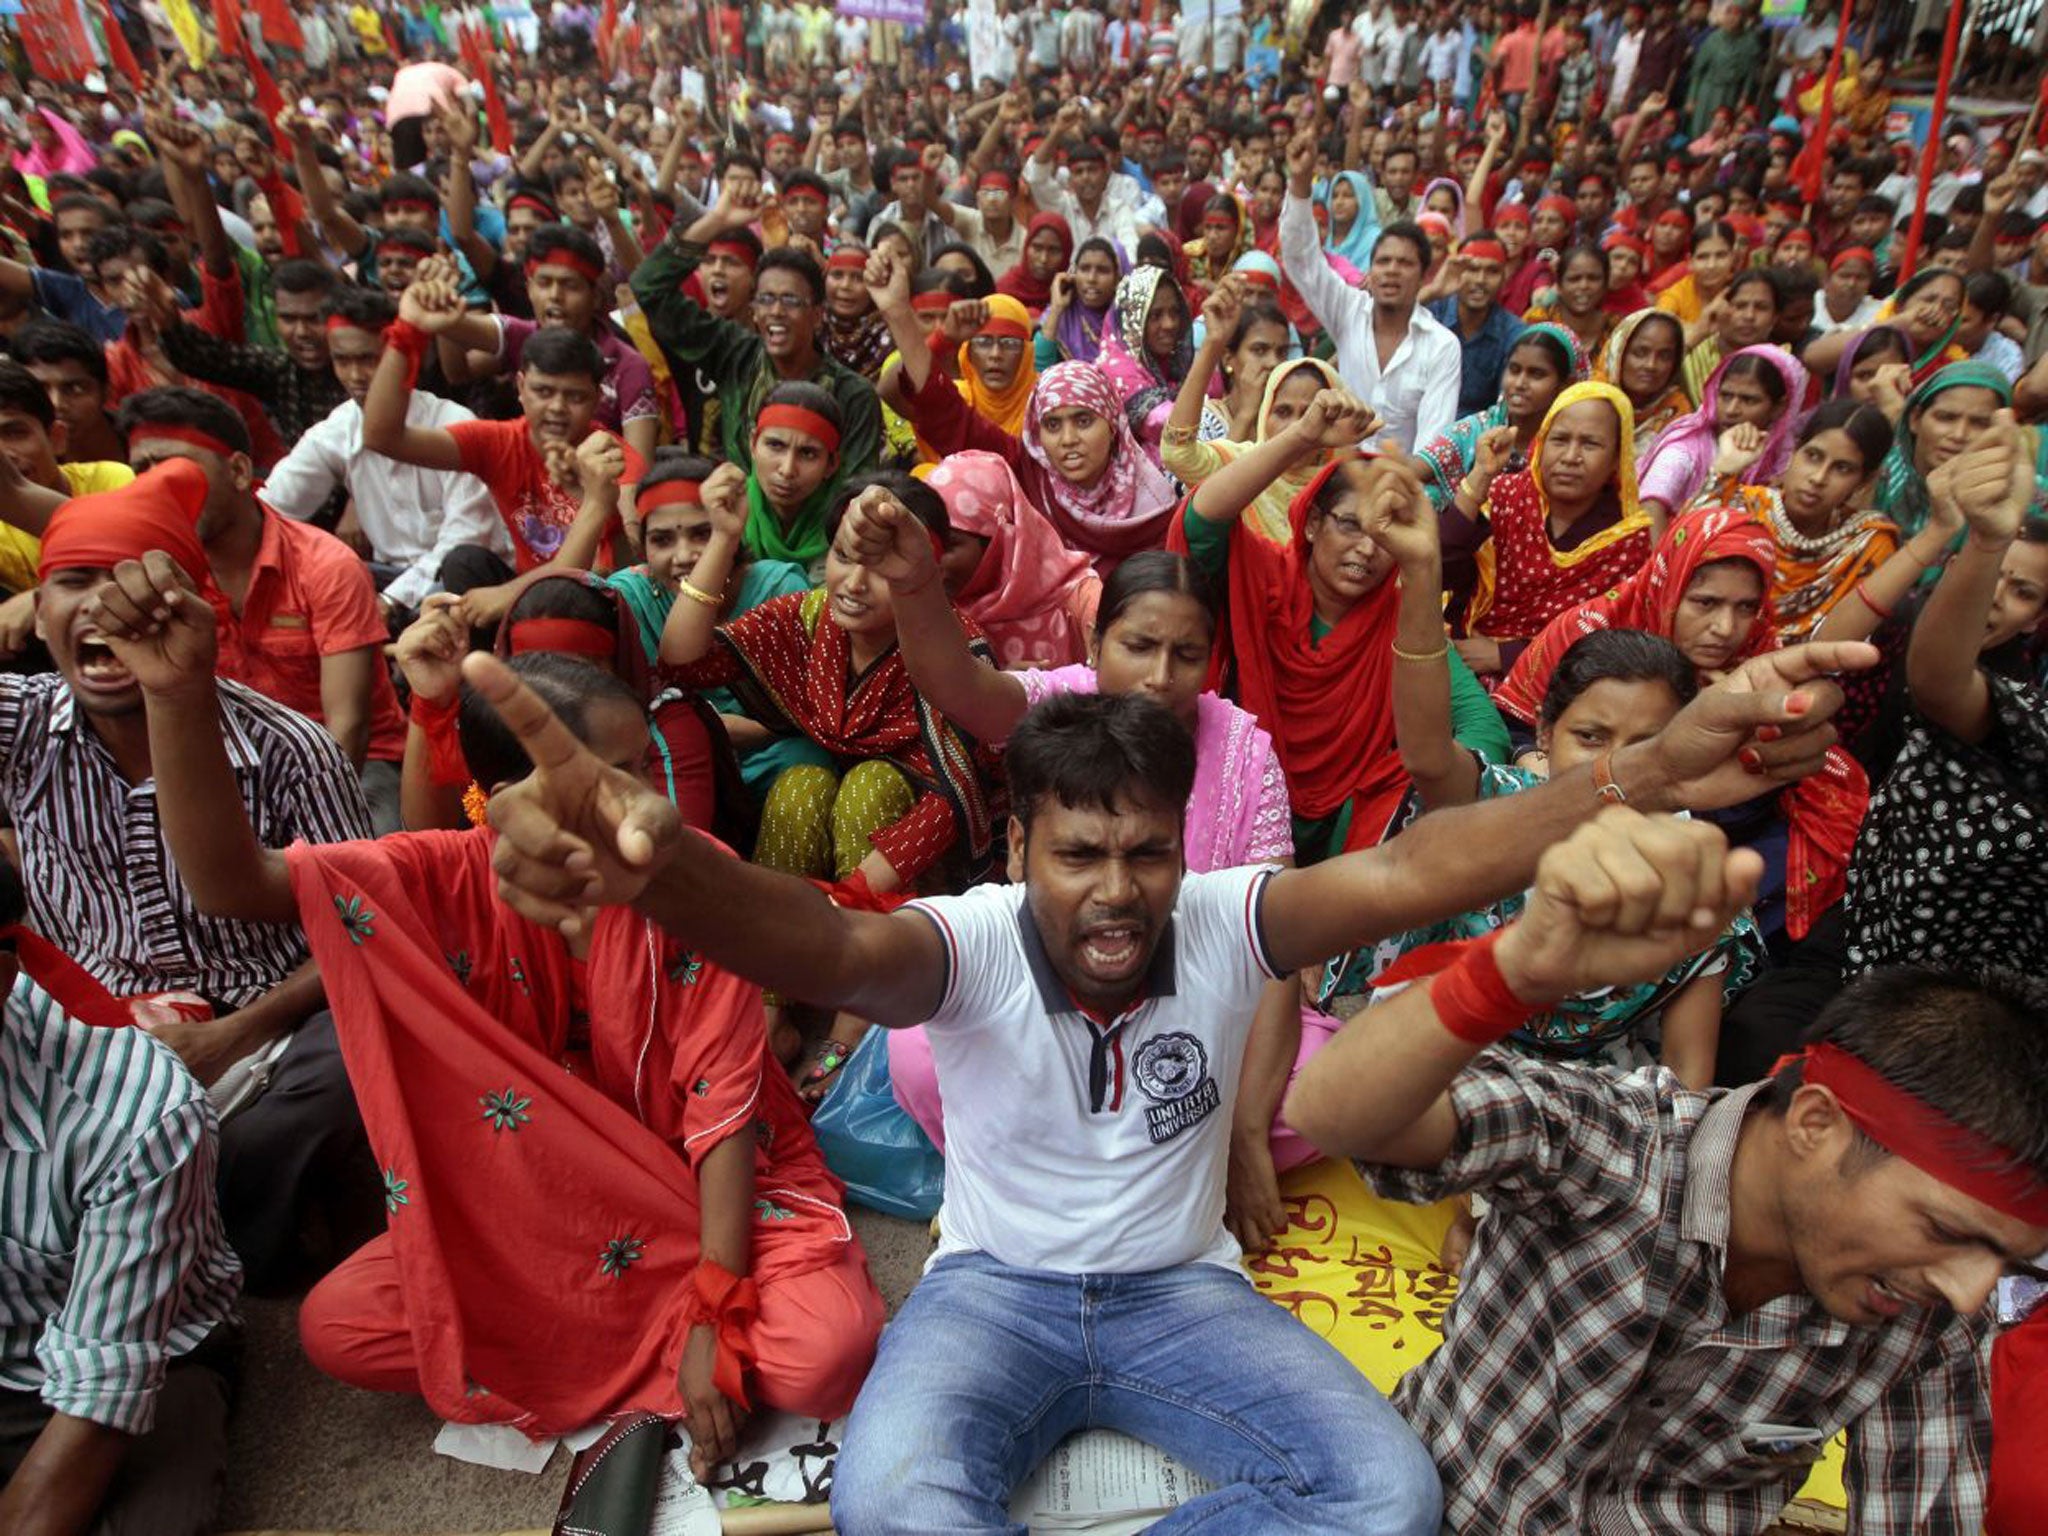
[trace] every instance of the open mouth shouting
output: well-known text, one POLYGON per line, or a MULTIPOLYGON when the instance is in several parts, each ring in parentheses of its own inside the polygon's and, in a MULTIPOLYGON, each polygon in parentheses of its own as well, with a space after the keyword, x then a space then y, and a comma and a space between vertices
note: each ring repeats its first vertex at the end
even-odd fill
POLYGON ((116 694, 124 692, 134 685, 134 677, 127 667, 117 658, 112 648, 96 630, 82 630, 75 636, 74 649, 78 685, 89 692, 105 694, 116 694))

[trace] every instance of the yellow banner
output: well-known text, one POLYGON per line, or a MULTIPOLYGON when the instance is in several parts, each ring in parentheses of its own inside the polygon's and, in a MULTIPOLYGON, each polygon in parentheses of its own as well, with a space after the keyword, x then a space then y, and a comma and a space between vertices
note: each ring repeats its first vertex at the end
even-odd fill
POLYGON ((190 65, 196 68, 203 65, 211 55, 212 49, 210 40, 204 32, 189 0, 162 0, 162 9, 190 65))

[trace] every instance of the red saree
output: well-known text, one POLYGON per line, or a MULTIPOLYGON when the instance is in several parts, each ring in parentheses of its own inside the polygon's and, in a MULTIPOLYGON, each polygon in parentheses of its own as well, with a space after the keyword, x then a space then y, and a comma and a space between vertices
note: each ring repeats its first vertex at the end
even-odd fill
POLYGON ((677 1370, 691 1319, 700 1209, 694 1168, 728 1136, 752 1137, 756 1177, 750 1274, 761 1292, 747 1380, 755 1400, 826 1418, 850 1407, 879 1331, 882 1307, 793 1087, 768 1054, 758 988, 699 958, 627 908, 600 913, 587 962, 573 959, 559 935, 526 922, 496 899, 488 831, 416 834, 287 850, 293 885, 385 1188, 390 1229, 314 1289, 301 1325, 315 1362, 371 1386, 407 1385, 384 1366, 405 1361, 433 1412, 453 1421, 510 1424, 538 1438, 639 1409, 680 1416, 677 1370), (360 1374, 333 1364, 334 1338, 362 1344, 374 1367, 360 1374), (403 1304, 396 1316, 361 1316, 361 1301, 381 1284, 403 1304), (813 1320, 794 1343, 784 1338, 793 1309, 813 1320))

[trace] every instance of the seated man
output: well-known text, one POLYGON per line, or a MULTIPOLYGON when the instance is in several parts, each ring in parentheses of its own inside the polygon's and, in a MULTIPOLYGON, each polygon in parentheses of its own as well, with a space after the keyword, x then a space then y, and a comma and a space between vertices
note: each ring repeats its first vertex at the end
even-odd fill
MULTIPOLYGON (((262 498, 285 517, 311 521, 340 487, 346 490, 357 535, 367 548, 370 571, 387 618, 416 610, 424 597, 441 587, 441 565, 455 549, 474 544, 505 558, 512 548, 488 490, 474 475, 414 466, 371 451, 363 445, 363 403, 383 350, 382 330, 396 317, 396 307, 386 296, 362 289, 343 289, 331 296, 326 338, 331 364, 349 397, 303 435, 265 481, 262 498)), ((441 428, 475 419, 469 409, 424 390, 414 390, 407 405, 407 425, 441 428)))
POLYGON ((1439 1349, 1404 1378, 1394 1397, 1430 1447, 1444 1478, 1449 1529, 1465 1531, 1763 1530, 1772 1523, 1836 1433, 1847 1429, 1849 1528, 1857 1532, 1972 1536, 1982 1528, 1991 1437, 1981 1313, 2001 1273, 2048 1248, 2048 991, 2015 975, 1977 977, 1904 968, 1866 976, 1820 1013, 1805 1050, 1760 1084, 1700 1095, 1659 1069, 1621 1075, 1490 1050, 1538 1009, 1588 986, 1647 980, 1712 937, 1704 916, 1741 908, 1762 872, 1760 855, 1726 848, 1705 823, 1650 823, 1620 809, 1545 856, 1524 919, 1460 952, 1433 979, 1359 1015, 1305 1067, 1285 1107, 1288 1122, 1325 1150, 1363 1159, 1381 1192, 1419 1203, 1474 1190, 1488 1200, 1439 1349))
POLYGON ((9 342, 11 352, 45 388, 58 421, 63 425, 65 441, 58 455, 64 463, 126 462, 126 448, 109 407, 110 376, 102 345, 76 326, 53 320, 29 320, 16 329, 9 342))
MULTIPOLYGON (((202 569, 207 559, 194 526, 209 485, 194 465, 174 462, 142 476, 132 486, 70 501, 52 516, 43 534, 36 625, 57 670, 36 677, 0 677, 0 810, 12 825, 29 894, 30 924, 119 998, 185 993, 211 1004, 214 1017, 157 1024, 156 1031, 203 1084, 215 1084, 242 1062, 243 1104, 224 1122, 219 1175, 223 1219, 253 1287, 279 1288, 335 1255, 301 1250, 308 1191, 328 1204, 329 1241, 347 1241, 345 1194, 370 1180, 360 1126, 304 939, 297 932, 201 918, 166 856, 140 690, 81 610, 112 566, 154 548, 174 548, 202 569)), ((298 713, 224 679, 216 685, 244 803, 268 839, 326 842, 369 835, 361 788, 333 739, 298 713)))
POLYGON ((405 723, 382 653, 389 633, 367 574, 349 548, 321 529, 277 515, 255 492, 247 435, 240 418, 214 397, 188 388, 163 388, 132 396, 121 411, 132 467, 142 471, 175 457, 198 465, 209 487, 197 521, 212 587, 223 595, 231 620, 220 673, 324 725, 359 772, 377 829, 396 830, 405 723))
POLYGON ((113 210, 89 192, 71 192, 56 198, 51 216, 61 254, 71 271, 60 271, 0 258, 0 293, 13 308, 32 302, 54 317, 85 330, 98 343, 119 339, 127 318, 117 295, 102 287, 89 248, 95 235, 119 222, 113 210))
MULTIPOLYGON (((840 909, 807 883, 725 858, 679 825, 668 802, 585 751, 494 658, 470 656, 466 676, 518 732, 539 772, 493 797, 500 892, 526 917, 582 933, 593 908, 629 901, 699 953, 784 990, 895 1027, 927 1021, 948 1119, 948 1197, 940 1253, 883 1344, 849 1426, 832 1498, 841 1528, 861 1532, 1007 1532, 1011 1490, 1068 1432, 1116 1427, 1167 1449, 1221 1488, 1182 1507, 1154 1530, 1436 1532, 1441 1493, 1402 1424, 1344 1359, 1248 1287, 1223 1218, 1230 1115, 1249 1025, 1264 981, 1399 928, 1526 886, 1539 851, 1619 793, 1648 806, 1719 805, 1753 796, 1759 778, 1796 777, 1820 762, 1813 728, 1840 699, 1832 688, 1784 690, 1824 668, 1869 664, 1870 648, 1840 646, 1759 658, 1728 685, 1706 691, 1659 736, 1519 798, 1428 816, 1388 844, 1299 871, 1249 868, 1182 877, 1181 829, 1194 769, 1192 742, 1165 708, 1140 696, 1070 696, 1045 701, 1009 742, 1011 883, 923 901, 890 916, 840 909)), ((893 499, 868 493, 840 537, 885 580, 917 569, 895 550, 920 527, 893 499)))
POLYGON ((71 497, 116 488, 135 478, 125 462, 65 463, 59 458, 65 441, 64 430, 42 385, 19 363, 0 357, 0 522, 0 589, 9 599, 0 606, 0 637, 10 641, 32 618, 32 593, 40 550, 37 536, 51 512, 71 497))
MULTIPOLYGON (((229 1386, 226 1370, 240 1275, 220 1223, 213 1188, 218 1129, 204 1093, 166 1047, 138 1028, 94 1028, 69 1015, 16 967, 43 970, 9 939, 0 951, 0 1105, 4 1105, 7 1198, 0 1202, 0 1244, 7 1253, 7 1285, 0 1289, 0 1530, 16 1533, 111 1531, 190 1536, 212 1529, 224 1474, 229 1386)), ((13 865, 0 861, 0 925, 19 924, 28 905, 13 865)))

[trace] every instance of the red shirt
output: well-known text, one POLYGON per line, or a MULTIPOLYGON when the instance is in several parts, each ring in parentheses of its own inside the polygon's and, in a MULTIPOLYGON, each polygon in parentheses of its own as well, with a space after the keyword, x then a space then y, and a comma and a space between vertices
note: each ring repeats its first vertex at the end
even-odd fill
POLYGON ((1522 27, 1497 40, 1494 52, 1494 64, 1499 73, 1500 88, 1503 95, 1526 94, 1534 89, 1536 56, 1536 38, 1533 27, 1522 27))
MULTIPOLYGON (((489 489, 513 541, 516 571, 522 574, 556 557, 581 507, 580 497, 555 484, 523 418, 506 421, 479 420, 455 423, 444 429, 457 442, 463 470, 479 478, 489 489)), ((646 465, 630 448, 626 450, 625 482, 636 484, 646 465)))
POLYGON ((390 636, 368 575, 358 557, 337 538, 311 525, 286 518, 265 506, 263 534, 240 613, 221 625, 217 672, 324 724, 320 683, 322 658, 370 647, 379 648, 372 665, 368 759, 394 762, 402 760, 406 728, 381 651, 390 636))

